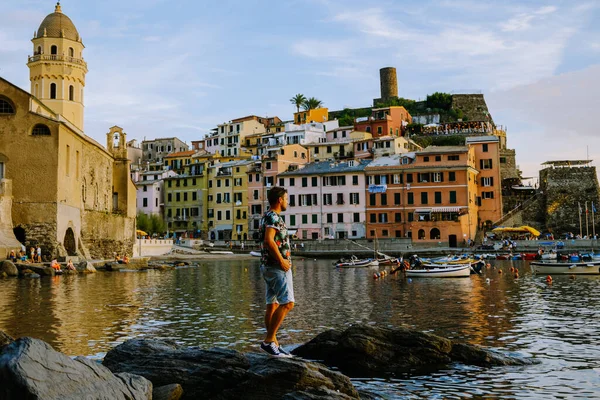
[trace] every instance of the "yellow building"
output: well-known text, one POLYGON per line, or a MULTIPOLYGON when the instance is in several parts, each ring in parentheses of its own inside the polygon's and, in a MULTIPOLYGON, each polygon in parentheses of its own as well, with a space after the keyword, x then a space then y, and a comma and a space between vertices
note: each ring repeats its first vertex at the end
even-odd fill
POLYGON ((322 123, 323 122, 328 121, 328 108, 324 107, 323 108, 319 108, 307 110, 302 111, 294 113, 294 124, 303 124, 307 123, 316 122, 322 123))
POLYGON ((33 95, 0 78, 0 161, 5 179, 12 181, 12 221, 16 238, 26 246, 41 245, 44 257, 81 256, 87 258, 112 257, 113 252, 132 253, 135 234, 135 215, 136 189, 129 176, 130 163, 127 158, 126 135, 120 127, 112 127, 107 134, 107 149, 83 133, 83 90, 87 68, 82 56, 83 44, 75 26, 57 5, 55 11, 43 20, 33 40, 33 55, 28 61, 33 95))
POLYGON ((185 166, 181 174, 174 176, 168 177, 164 179, 165 216, 168 232, 174 232, 178 237, 183 235, 190 237, 205 238, 207 226, 206 222, 207 174, 206 168, 209 163, 209 159, 203 159, 197 163, 189 164, 185 166))
POLYGON ((248 203, 247 198, 248 194, 247 173, 253 162, 249 160, 238 160, 215 164, 208 169, 208 189, 207 212, 209 236, 209 240, 230 241, 243 241, 248 240, 248 203))

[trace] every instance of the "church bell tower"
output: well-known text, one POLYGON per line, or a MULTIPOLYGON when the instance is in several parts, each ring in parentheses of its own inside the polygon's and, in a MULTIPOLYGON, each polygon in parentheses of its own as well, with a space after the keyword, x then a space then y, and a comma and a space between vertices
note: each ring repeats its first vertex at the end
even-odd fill
POLYGON ((61 115, 82 131, 84 127, 84 96, 85 76, 87 72, 87 65, 83 58, 82 54, 84 47, 80 36, 72 21, 61 10, 60 2, 57 2, 54 13, 49 14, 42 22, 32 40, 33 44, 33 56, 29 57, 27 64, 30 70, 31 93, 55 112, 61 115))

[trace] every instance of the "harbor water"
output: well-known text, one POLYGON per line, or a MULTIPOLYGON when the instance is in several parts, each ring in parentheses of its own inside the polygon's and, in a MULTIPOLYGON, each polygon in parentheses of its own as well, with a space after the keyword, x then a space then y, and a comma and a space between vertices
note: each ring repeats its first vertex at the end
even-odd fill
MULTIPOLYGON (((427 375, 399 376, 382 379, 353 379, 357 387, 366 388, 389 398, 584 398, 600 398, 600 276, 556 276, 550 285, 543 276, 533 276, 526 261, 491 261, 481 276, 450 279, 406 279, 400 274, 373 280, 373 268, 336 270, 328 259, 294 261, 296 306, 283 323, 279 338, 282 344, 291 346, 306 342, 324 330, 359 323, 387 327, 405 326, 440 335, 457 341, 476 344, 536 359, 539 363, 527 366, 483 368, 456 364, 427 375), (516 279, 510 271, 511 266, 517 268, 521 276, 516 279)), ((263 336, 264 288, 256 259, 192 261, 193 266, 164 271, 120 272, 33 279, 0 279, 0 329, 14 337, 31 336, 45 340, 58 350, 70 355, 83 355, 99 360, 112 347, 128 339, 139 337, 171 339, 185 345, 207 348, 218 346, 244 351, 259 351, 258 345, 263 336)))

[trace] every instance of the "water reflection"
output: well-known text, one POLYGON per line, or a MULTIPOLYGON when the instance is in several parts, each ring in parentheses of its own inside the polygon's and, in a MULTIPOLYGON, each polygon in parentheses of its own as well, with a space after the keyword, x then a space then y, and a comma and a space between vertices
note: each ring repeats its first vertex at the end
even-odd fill
MULTIPOLYGON (((393 327, 407 326, 463 341, 528 354, 540 360, 540 364, 526 367, 482 369, 457 365, 430 375, 388 380, 357 380, 356 384, 392 396, 451 398, 489 396, 507 398, 596 397, 599 393, 600 348, 596 345, 600 327, 600 278, 579 276, 574 281, 567 276, 555 278, 552 285, 546 284, 543 276, 531 276, 527 262, 498 261, 481 276, 459 279, 406 279, 401 276, 389 276, 379 280, 372 279, 372 269, 337 270, 326 260, 303 260, 295 263, 295 288, 297 305, 285 321, 280 336, 281 343, 303 343, 328 328, 339 328, 357 322, 393 327), (511 267, 519 269, 520 277, 514 278, 511 267)), ((167 271, 129 272, 57 277, 38 280, 16 279, 0 280, 0 328, 15 336, 31 336, 43 339, 67 354, 101 357, 111 347, 132 337, 168 338, 187 345, 231 347, 240 350, 257 350, 257 344, 263 336, 264 289, 256 260, 198 262, 198 266, 167 271)))

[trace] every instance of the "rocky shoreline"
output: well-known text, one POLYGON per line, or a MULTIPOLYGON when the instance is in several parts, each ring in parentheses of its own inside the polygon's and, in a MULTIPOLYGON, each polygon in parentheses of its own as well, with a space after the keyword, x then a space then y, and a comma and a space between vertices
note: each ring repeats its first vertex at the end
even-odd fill
POLYGON ((0 330, 0 398, 8 400, 32 398, 47 399, 171 399, 314 399, 378 399, 382 397, 375 393, 357 390, 349 377, 373 377, 384 378, 406 374, 425 369, 434 370, 455 362, 486 367, 533 364, 535 360, 503 354, 477 346, 457 343, 441 337, 404 328, 382 328, 356 324, 343 330, 332 330, 321 333, 309 342, 293 350, 294 358, 275 358, 262 353, 242 352, 222 348, 202 349, 195 347, 183 347, 170 340, 132 339, 110 350, 101 364, 82 357, 72 358, 53 349, 43 341, 27 337, 14 340, 0 330))

